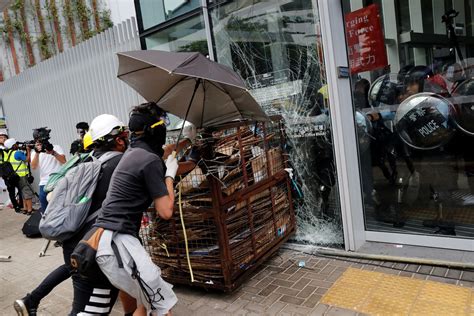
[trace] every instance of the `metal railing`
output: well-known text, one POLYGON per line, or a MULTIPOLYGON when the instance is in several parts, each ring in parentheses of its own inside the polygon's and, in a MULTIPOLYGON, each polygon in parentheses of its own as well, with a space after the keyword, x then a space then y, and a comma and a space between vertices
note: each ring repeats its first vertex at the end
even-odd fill
POLYGON ((90 122, 97 115, 107 113, 116 115, 126 123, 130 107, 142 101, 141 97, 131 88, 116 78, 118 60, 116 56, 117 52, 141 49, 135 18, 132 18, 101 33, 88 40, 53 57, 37 65, 6 81, 0 85, 0 97, 3 103, 3 109, 10 135, 20 141, 32 139, 32 128, 47 126, 52 129, 51 136, 51 142, 62 146, 65 151, 69 151, 69 147, 72 141, 77 138, 75 123, 82 121, 90 122))

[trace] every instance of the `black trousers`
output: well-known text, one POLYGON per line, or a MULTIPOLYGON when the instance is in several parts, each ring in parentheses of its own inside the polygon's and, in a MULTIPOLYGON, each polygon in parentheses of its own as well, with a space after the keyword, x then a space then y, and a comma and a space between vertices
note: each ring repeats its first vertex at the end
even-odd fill
POLYGON ((65 262, 64 264, 58 267, 50 273, 48 275, 30 294, 31 302, 35 305, 39 305, 40 301, 45 297, 58 285, 70 277, 72 272, 72 268, 69 263, 69 259, 72 252, 72 250, 64 246, 63 251, 63 255, 65 262))
POLYGON ((23 202, 20 185, 19 186, 19 181, 16 181, 16 183, 12 183, 9 181, 5 181, 5 185, 6 183, 8 194, 9 192, 9 197, 11 201, 13 208, 22 208, 23 206, 23 202), (19 196, 19 202, 17 202, 16 195, 16 189, 18 190, 19 196))
POLYGON ((81 312, 96 315, 109 315, 118 297, 118 289, 111 285, 104 275, 104 279, 100 278, 100 280, 92 280, 84 278, 74 273, 72 277, 73 281, 74 295, 72 309, 70 316, 75 316, 81 313, 81 312))
POLYGON ((71 245, 67 244, 63 246, 63 255, 65 263, 54 270, 30 293, 30 303, 35 306, 38 306, 41 300, 45 297, 58 285, 67 279, 72 275, 74 291, 74 296, 70 315, 76 315, 82 312, 87 312, 94 315, 108 315, 116 301, 118 296, 118 290, 108 280, 105 276, 92 280, 84 278, 74 273, 70 263, 70 256, 74 249, 71 245))
MULTIPOLYGON (((75 272, 72 272, 73 294, 72 310, 69 315, 74 316, 83 313, 93 315, 109 315, 118 297, 118 289, 114 287, 103 273, 101 273, 93 278, 89 278, 82 276, 75 272)), ((75 240, 69 240, 63 244, 64 256, 65 264, 70 266, 70 257, 79 240, 76 236, 75 240)), ((84 235, 83 233, 78 233, 78 237, 84 235)))

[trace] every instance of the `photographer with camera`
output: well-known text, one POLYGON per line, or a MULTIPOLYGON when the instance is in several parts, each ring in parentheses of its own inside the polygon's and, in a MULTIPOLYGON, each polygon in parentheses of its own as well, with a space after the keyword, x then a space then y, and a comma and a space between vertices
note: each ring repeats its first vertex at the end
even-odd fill
POLYGON ((51 130, 46 127, 42 127, 34 130, 33 134, 34 142, 35 140, 34 150, 31 154, 31 169, 40 169, 39 196, 41 207, 41 212, 44 213, 48 204, 46 197, 46 192, 44 191, 44 187, 48 181, 50 175, 60 169, 60 168, 66 161, 63 149, 58 145, 54 145, 49 142, 51 130))
POLYGON ((28 165, 30 160, 30 148, 23 143, 17 142, 14 138, 10 138, 5 141, 4 145, 5 149, 10 150, 13 155, 13 160, 11 157, 10 160, 15 169, 15 172, 18 176, 18 186, 21 193, 23 203, 23 207, 22 212, 27 215, 31 215, 33 211, 33 206, 32 201, 34 194, 31 184, 34 180, 34 179, 31 175, 28 165))

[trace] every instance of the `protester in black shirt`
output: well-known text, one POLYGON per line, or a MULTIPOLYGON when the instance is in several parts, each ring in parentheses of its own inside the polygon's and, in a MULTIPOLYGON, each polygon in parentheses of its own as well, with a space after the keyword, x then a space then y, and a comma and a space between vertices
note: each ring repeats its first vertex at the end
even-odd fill
POLYGON ((128 149, 114 172, 107 197, 103 204, 101 213, 94 226, 100 229, 100 240, 96 257, 97 263, 113 285, 136 298, 139 304, 143 304, 149 312, 153 311, 159 314, 168 314, 177 301, 171 285, 161 279, 161 270, 152 261, 149 255, 141 244, 138 238, 142 215, 153 201, 157 215, 166 220, 172 217, 174 200, 173 181, 178 168, 177 160, 173 155, 169 156, 165 164, 161 158, 166 138, 166 113, 154 103, 147 103, 137 106, 132 110, 129 123, 129 128, 131 132, 131 148, 128 149))

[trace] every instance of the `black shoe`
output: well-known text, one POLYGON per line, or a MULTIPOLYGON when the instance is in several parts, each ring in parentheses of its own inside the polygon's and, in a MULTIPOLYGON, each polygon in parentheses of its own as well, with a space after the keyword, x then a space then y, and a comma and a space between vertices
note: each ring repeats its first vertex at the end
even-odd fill
POLYGON ((61 241, 57 241, 54 243, 54 247, 62 247, 62 245, 63 245, 61 241))
POLYGON ((31 302, 30 294, 28 294, 23 298, 15 301, 13 305, 15 310, 16 311, 18 316, 36 316, 37 314, 37 305, 36 305, 31 302))
POLYGON ((22 209, 18 207, 17 207, 14 209, 16 213, 22 213, 22 209))
POLYGON ((441 227, 436 231, 435 230, 434 234, 443 235, 457 236, 454 228, 442 227, 441 227))

